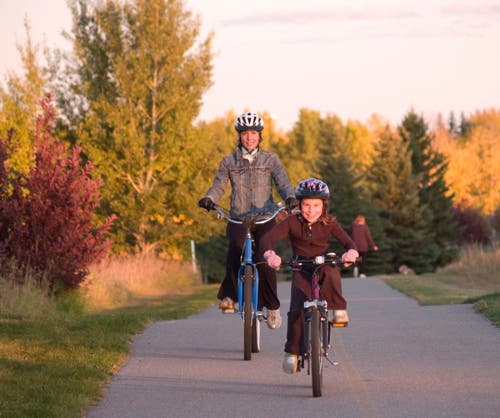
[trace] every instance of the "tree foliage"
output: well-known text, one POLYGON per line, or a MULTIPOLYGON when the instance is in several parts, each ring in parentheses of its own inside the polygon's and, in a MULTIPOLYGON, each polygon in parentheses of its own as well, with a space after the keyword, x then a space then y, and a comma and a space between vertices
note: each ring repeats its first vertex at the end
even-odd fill
POLYGON ((381 136, 376 148, 375 162, 370 171, 369 179, 373 186, 373 204, 378 209, 386 240, 386 245, 380 246, 379 256, 384 258, 389 272, 396 272, 401 264, 406 264, 418 272, 430 271, 434 260, 433 255, 437 248, 427 238, 425 221, 422 215, 424 210, 420 202, 418 188, 420 177, 412 172, 412 152, 409 148, 409 144, 404 142, 397 133, 387 127, 385 132, 381 136))
POLYGON ((431 264, 433 269, 451 262, 457 255, 457 249, 455 244, 457 237, 457 226, 453 219, 452 209, 453 203, 445 178, 445 174, 447 170, 447 163, 445 157, 432 146, 433 136, 423 118, 410 110, 404 118, 398 130, 403 142, 407 144, 411 153, 411 166, 414 177, 420 179, 417 187, 420 205, 422 209, 422 216, 426 226, 426 234, 429 245, 436 246, 436 250, 433 254, 435 258, 431 264))
POLYGON ((99 188, 103 185, 101 181, 92 179, 93 165, 89 162, 83 163, 80 155, 81 151, 79 147, 75 147, 70 151, 62 144, 51 136, 55 120, 54 108, 51 103, 51 97, 47 96, 42 102, 43 113, 37 118, 34 141, 35 149, 35 163, 27 176, 20 175, 14 180, 12 192, 8 186, 8 167, 6 163, 9 156, 7 141, 3 140, 0 144, 0 220, 0 252, 3 261, 14 259, 19 266, 26 271, 31 270, 42 273, 46 276, 54 287, 60 282, 69 287, 75 287, 86 277, 88 265, 104 256, 110 243, 106 236, 115 217, 110 217, 104 225, 96 226, 94 220, 94 213, 99 203, 99 188))
POLYGON ((185 10, 181 0, 138 0, 123 4, 109 0, 92 7, 84 0, 72 2, 74 57, 71 70, 77 77, 72 85, 69 99, 61 92, 59 101, 69 122, 68 129, 74 129, 74 135, 96 165, 96 171, 106 182, 102 209, 105 215, 116 213, 119 217, 116 227, 117 239, 126 248, 134 247, 139 251, 148 251, 161 245, 170 249, 170 256, 175 256, 183 231, 193 225, 193 213, 186 208, 194 206, 195 200, 186 192, 193 184, 193 175, 206 157, 198 151, 199 139, 192 125, 200 110, 202 95, 210 85, 211 65, 211 35, 198 44, 200 22, 185 10), (75 112, 74 103, 79 105, 75 112))
POLYGON ((15 176, 17 172, 27 174, 33 163, 33 138, 36 115, 40 109, 39 104, 45 84, 42 75, 42 69, 38 62, 38 46, 32 41, 29 23, 25 20, 26 43, 17 45, 23 68, 22 76, 9 72, 5 89, 0 87, 0 132, 6 132, 12 129, 13 135, 10 140, 14 146, 9 154, 9 163, 11 175, 15 176))

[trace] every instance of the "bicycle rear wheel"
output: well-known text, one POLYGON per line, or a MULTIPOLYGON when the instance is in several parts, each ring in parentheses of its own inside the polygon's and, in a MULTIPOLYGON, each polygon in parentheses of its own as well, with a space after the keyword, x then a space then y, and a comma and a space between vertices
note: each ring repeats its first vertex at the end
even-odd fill
POLYGON ((323 363, 323 359, 321 351, 322 343, 322 338, 320 314, 318 310, 314 309, 312 312, 311 325, 311 365, 312 383, 313 397, 320 397, 322 393, 323 363))
POLYGON ((252 347, 253 317, 252 295, 253 279, 253 269, 251 265, 245 265, 244 276, 243 278, 244 282, 244 360, 251 360, 252 347))

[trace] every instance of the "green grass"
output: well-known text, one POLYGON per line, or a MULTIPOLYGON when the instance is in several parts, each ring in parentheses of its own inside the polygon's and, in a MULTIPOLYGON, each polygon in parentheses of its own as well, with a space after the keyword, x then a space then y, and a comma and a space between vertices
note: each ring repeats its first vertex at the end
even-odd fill
POLYGON ((197 286, 188 294, 172 296, 161 296, 137 299, 132 307, 123 307, 97 313, 80 312, 62 304, 66 312, 57 309, 50 315, 0 315, 0 417, 81 417, 88 407, 99 399, 112 374, 119 370, 129 352, 130 341, 152 321, 184 318, 205 308, 216 301, 216 286, 197 286))
POLYGON ((476 248, 465 250, 459 261, 448 266, 432 274, 412 275, 388 275, 379 277, 395 289, 415 299, 422 305, 437 305, 470 303, 474 304, 475 310, 483 314, 495 325, 500 326, 500 249, 486 250, 476 248))

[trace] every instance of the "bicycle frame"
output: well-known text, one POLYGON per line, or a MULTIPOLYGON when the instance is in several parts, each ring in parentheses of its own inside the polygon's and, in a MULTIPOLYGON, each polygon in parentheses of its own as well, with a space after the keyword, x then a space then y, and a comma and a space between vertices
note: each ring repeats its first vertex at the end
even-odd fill
POLYGON ((258 298, 259 278, 258 269, 257 269, 253 259, 253 237, 251 231, 253 224, 252 220, 246 219, 242 223, 245 227, 245 237, 242 262, 238 271, 238 302, 239 300, 238 311, 242 316, 244 312, 244 304, 240 302, 244 300, 244 282, 245 266, 251 266, 252 268, 253 283, 252 290, 252 302, 253 316, 256 317, 262 318, 262 312, 258 310, 258 298))
POLYGON ((303 353, 300 358, 298 366, 299 370, 305 368, 307 362, 307 374, 312 376, 312 382, 313 396, 318 397, 322 395, 322 383, 323 359, 328 360, 332 365, 336 365, 328 357, 328 350, 330 349, 331 329, 333 327, 348 326, 345 324, 338 324, 328 319, 327 301, 320 297, 319 273, 320 269, 326 264, 335 265, 341 265, 341 259, 334 253, 330 253, 325 256, 319 256, 312 259, 292 259, 288 264, 291 268, 299 271, 304 264, 315 266, 312 274, 311 283, 312 299, 304 301, 304 328, 303 353))
POLYGON ((250 360, 252 352, 260 352, 260 322, 264 320, 263 312, 258 310, 259 280, 258 269, 254 260, 252 228, 256 225, 262 224, 273 220, 285 207, 280 205, 272 215, 265 217, 254 215, 241 219, 230 218, 223 209, 216 205, 215 209, 221 218, 225 219, 231 223, 243 225, 245 229, 245 236, 244 245, 241 262, 238 272, 238 312, 244 320, 244 360, 250 360))

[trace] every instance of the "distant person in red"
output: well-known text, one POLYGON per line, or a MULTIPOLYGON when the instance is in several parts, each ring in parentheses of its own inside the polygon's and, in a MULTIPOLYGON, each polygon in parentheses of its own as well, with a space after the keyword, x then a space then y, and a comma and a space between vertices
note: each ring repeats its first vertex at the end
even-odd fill
POLYGON ((370 246, 374 251, 378 251, 378 248, 373 239, 369 228, 367 224, 364 216, 360 214, 355 219, 352 224, 351 236, 353 240, 356 244, 360 257, 359 267, 360 277, 365 279, 366 275, 366 260, 368 251, 370 246))

